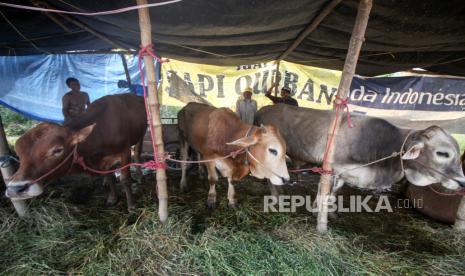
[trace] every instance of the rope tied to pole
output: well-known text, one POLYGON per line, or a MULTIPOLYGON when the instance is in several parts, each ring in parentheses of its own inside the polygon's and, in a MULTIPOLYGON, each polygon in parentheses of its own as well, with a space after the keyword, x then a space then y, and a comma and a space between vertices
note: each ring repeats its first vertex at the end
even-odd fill
POLYGON ((146 56, 150 56, 154 58, 161 64, 168 62, 169 62, 169 59, 163 59, 156 55, 154 51, 155 51, 153 44, 149 44, 145 46, 141 45, 138 54, 139 58, 146 56))
POLYGON ((317 167, 309 169, 307 170, 324 175, 333 175, 333 170, 327 170, 330 147, 332 145, 336 128, 339 122, 340 110, 346 110, 346 116, 349 129, 354 127, 351 119, 350 112, 348 105, 348 98, 343 99, 337 95, 336 96, 334 101, 335 113, 335 117, 334 124, 331 130, 328 134, 327 144, 326 145, 323 158, 323 163, 322 161, 323 166, 321 168, 317 167))
POLYGON ((339 110, 346 110, 346 114, 347 122, 349 128, 353 128, 354 126, 352 122, 349 108, 348 104, 349 98, 342 99, 342 98, 337 95, 336 96, 334 101, 334 105, 336 109, 336 116, 338 116, 339 110))
MULTIPOLYGON (((161 65, 165 62, 168 62, 168 60, 164 60, 157 56, 154 52, 154 48, 152 44, 149 44, 145 46, 141 45, 141 48, 138 54, 138 65, 140 73, 141 83, 143 89, 144 101, 146 112, 147 118, 149 122, 149 126, 154 157, 154 158, 147 166, 152 169, 156 170, 157 169, 166 169, 167 167, 165 160, 165 156, 158 156, 158 146, 155 141, 155 133, 154 128, 152 124, 152 116, 148 104, 148 96, 147 89, 145 85, 145 77, 144 72, 142 68, 142 57, 149 56, 156 59, 161 65)), ((148 85, 154 85, 158 84, 156 79, 155 83, 148 83, 148 85)), ((153 95, 156 97, 158 95, 153 95)))

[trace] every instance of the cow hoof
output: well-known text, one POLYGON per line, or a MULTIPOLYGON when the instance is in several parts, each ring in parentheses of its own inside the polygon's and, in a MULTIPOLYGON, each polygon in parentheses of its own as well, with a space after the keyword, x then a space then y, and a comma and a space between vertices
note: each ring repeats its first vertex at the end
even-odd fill
POLYGON ((188 186, 186 181, 181 181, 180 186, 181 193, 182 192, 188 192, 188 186))
POLYGON ((118 201, 118 198, 116 197, 114 198, 108 198, 105 204, 105 207, 110 208, 108 207, 112 207, 116 205, 118 201))
POLYGON ((186 193, 190 191, 189 187, 187 185, 185 186, 181 186, 181 191, 182 193, 186 193))
POLYGON ((205 204, 206 208, 209 209, 215 209, 216 205, 216 202, 214 202, 207 200, 207 202, 205 204))
POLYGON ((146 184, 145 183, 145 181, 144 177, 140 177, 142 178, 136 178, 136 180, 137 184, 142 185, 146 184))
POLYGON ((233 209, 237 209, 241 206, 240 205, 239 203, 230 203, 229 202, 228 207, 233 209))
POLYGON ((135 212, 136 208, 136 206, 134 205, 130 205, 132 206, 128 206, 128 212, 131 213, 135 212))
POLYGON ((465 221, 457 218, 454 224, 453 229, 457 231, 465 231, 465 221))

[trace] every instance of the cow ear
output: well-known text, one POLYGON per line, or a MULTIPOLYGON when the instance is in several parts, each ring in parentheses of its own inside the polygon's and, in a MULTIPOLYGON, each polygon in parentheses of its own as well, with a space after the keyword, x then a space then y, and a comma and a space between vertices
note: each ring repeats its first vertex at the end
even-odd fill
POLYGON ((90 125, 79 130, 73 133, 71 137, 71 145, 75 145, 85 140, 90 134, 94 128, 96 124, 94 123, 95 124, 90 125))
POLYGON ((238 146, 242 148, 244 148, 249 147, 257 143, 257 139, 253 136, 249 136, 251 137, 246 137, 238 139, 232 142, 226 143, 227 145, 231 145, 238 146))
POLYGON ((402 159, 405 160, 413 160, 419 157, 421 151, 424 147, 425 146, 423 142, 417 142, 412 146, 402 155, 402 159))

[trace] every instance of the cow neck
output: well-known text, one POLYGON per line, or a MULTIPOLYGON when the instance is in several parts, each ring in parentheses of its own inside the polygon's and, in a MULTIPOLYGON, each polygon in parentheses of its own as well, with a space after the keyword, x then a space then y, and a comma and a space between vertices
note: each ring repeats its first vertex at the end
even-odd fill
MULTIPOLYGON (((248 159, 250 153, 249 150, 250 146, 245 148, 245 153, 246 151, 244 165, 250 166, 249 165, 250 163, 248 159)), ((253 134, 252 130, 254 129, 254 125, 251 125, 251 126, 247 131, 245 136, 246 138, 253 134)))

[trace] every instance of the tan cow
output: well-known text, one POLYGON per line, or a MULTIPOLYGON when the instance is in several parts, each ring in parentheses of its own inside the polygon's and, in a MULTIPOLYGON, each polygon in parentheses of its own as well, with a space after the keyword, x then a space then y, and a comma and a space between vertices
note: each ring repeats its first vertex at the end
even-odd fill
MULTIPOLYGON (((241 179, 250 173, 260 179, 267 178, 275 185, 282 185, 289 181, 289 174, 287 169, 285 157, 286 151, 286 145, 279 132, 273 125, 258 127, 242 122, 237 115, 227 108, 215 108, 208 105, 196 103, 188 103, 178 114, 178 122, 180 133, 181 152, 183 160, 187 160, 188 145, 198 152, 204 160, 209 160, 223 157, 242 149, 245 151, 235 157, 231 157, 206 163, 210 188, 207 201, 207 208, 214 208, 216 203, 216 191, 215 186, 218 179, 216 168, 220 171, 221 175, 228 179, 228 196, 229 206, 235 208, 237 204, 233 182, 241 179)), ((187 187, 186 174, 186 166, 184 163, 182 170, 181 189, 185 191, 187 187)))

